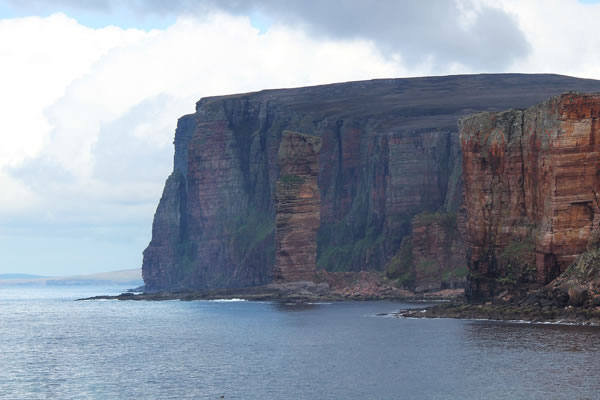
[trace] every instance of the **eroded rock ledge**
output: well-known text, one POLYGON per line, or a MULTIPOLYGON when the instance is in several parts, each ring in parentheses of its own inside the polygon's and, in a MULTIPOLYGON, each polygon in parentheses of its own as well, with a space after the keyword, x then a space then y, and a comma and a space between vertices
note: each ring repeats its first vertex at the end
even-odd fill
POLYGON ((487 304, 443 304, 427 308, 423 308, 402 310, 392 315, 403 318, 446 318, 483 320, 546 323, 589 325, 600 326, 600 311, 595 309, 588 309, 577 307, 567 307, 545 310, 538 307, 523 307, 507 305, 487 304))
POLYGON ((528 290, 527 285, 505 290, 485 303, 473 303, 469 304, 463 302, 439 305, 427 308, 402 310, 394 316, 410 318, 440 318, 483 319, 505 321, 520 321, 588 325, 600 326, 600 243, 597 235, 593 235, 588 247, 566 271, 549 284, 534 290, 528 290))

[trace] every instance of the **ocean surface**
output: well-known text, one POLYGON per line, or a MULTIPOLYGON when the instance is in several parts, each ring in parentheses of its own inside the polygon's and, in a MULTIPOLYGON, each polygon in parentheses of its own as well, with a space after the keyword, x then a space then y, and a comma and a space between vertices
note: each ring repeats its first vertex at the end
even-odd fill
POLYGON ((376 315, 412 306, 394 302, 354 302, 296 305, 263 302, 221 301, 167 302, 72 301, 79 297, 120 292, 118 288, 0 288, 0 399, 424 399, 598 399, 600 395, 600 328, 474 321, 401 319, 376 315))

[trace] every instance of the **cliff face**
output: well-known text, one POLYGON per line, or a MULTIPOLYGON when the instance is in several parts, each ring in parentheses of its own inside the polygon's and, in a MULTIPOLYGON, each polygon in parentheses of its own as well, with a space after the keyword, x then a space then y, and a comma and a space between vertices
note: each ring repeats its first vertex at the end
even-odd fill
POLYGON ((198 102, 196 112, 180 119, 176 133, 174 170, 167 183, 155 215, 152 241, 144 253, 143 274, 148 290, 253 286, 272 282, 276 256, 275 228, 277 181, 282 178, 278 156, 283 131, 292 130, 321 138, 318 183, 320 202, 320 222, 317 235, 317 268, 336 271, 382 270, 397 253, 404 237, 411 232, 412 217, 423 212, 455 212, 461 200, 460 149, 456 125, 458 118, 475 112, 528 106, 566 90, 600 90, 599 82, 551 75, 525 75, 507 74, 383 80, 347 83, 294 89, 271 90, 254 93, 206 98, 198 102))
POLYGON ((600 222, 599 194, 600 190, 600 177, 598 170, 600 159, 600 95, 586 95, 571 93, 555 97, 526 110, 512 110, 498 114, 482 113, 462 120, 460 134, 462 150, 468 237, 469 265, 471 272, 471 296, 475 298, 495 295, 505 287, 519 283, 535 282, 545 284, 558 277, 587 247, 592 231, 600 222))
POLYGON ((276 197, 276 258, 274 272, 274 281, 312 281, 316 268, 317 244, 317 233, 320 222, 320 196, 317 179, 319 171, 318 157, 321 145, 321 138, 288 131, 283 132, 278 154, 280 177, 277 182, 276 197))

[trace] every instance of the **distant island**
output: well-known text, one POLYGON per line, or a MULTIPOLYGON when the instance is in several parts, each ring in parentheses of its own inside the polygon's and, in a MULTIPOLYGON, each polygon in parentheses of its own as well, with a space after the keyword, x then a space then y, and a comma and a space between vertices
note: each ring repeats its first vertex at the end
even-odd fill
POLYGON ((13 273, 10 273, 6 274, 0 274, 0 280, 21 279, 31 279, 50 278, 47 276, 35 275, 31 274, 13 273))
POLYGON ((76 285, 80 286, 105 285, 114 285, 136 287, 143 284, 141 273, 141 269, 129 269, 116 271, 99 273, 94 274, 57 277, 53 277, 16 273, 0 274, 0 286, 67 286, 76 285))

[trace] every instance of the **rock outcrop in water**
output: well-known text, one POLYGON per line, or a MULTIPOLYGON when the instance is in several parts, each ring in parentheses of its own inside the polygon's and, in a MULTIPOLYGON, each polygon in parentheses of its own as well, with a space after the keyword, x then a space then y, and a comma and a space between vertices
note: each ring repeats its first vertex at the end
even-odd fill
POLYGON ((563 273, 588 246, 594 230, 599 229, 600 217, 599 197, 600 193, 600 95, 568 93, 553 98, 526 110, 512 110, 500 113, 482 113, 462 120, 460 134, 463 156, 463 166, 467 223, 472 298, 492 297, 507 288, 531 282, 546 284, 563 273))
POLYGON ((320 222, 320 194, 317 180, 319 172, 319 153, 321 145, 321 139, 317 137, 289 131, 284 131, 282 137, 278 157, 280 177, 277 182, 276 197, 276 258, 274 272, 274 281, 312 281, 316 270, 317 242, 317 234, 320 222))
POLYGON ((176 131, 174 171, 168 179, 154 219, 152 240, 144 253, 143 274, 147 290, 204 289, 261 285, 273 281, 276 256, 275 226, 277 181, 281 178, 278 156, 283 131, 290 130, 320 137, 318 184, 320 195, 320 221, 317 237, 317 268, 329 271, 383 271, 399 250, 403 239, 410 234, 412 217, 423 212, 455 213, 461 201, 461 168, 457 121, 461 117, 478 111, 495 111, 515 107, 527 107, 548 97, 569 90, 600 90, 600 82, 553 75, 503 74, 380 80, 337 84, 294 89, 270 90, 246 94, 205 98, 198 102, 195 114, 181 117, 176 131))

